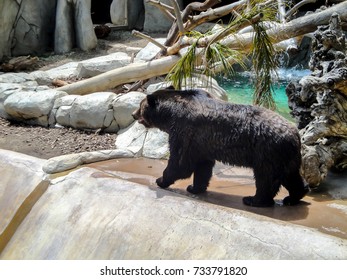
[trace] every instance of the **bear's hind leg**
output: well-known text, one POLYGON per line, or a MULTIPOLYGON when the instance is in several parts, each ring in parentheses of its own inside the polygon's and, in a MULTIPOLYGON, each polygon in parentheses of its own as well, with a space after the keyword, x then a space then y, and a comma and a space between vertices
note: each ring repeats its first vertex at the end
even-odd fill
POLYGON ((196 166, 194 172, 193 186, 192 184, 187 187, 187 191, 193 194, 197 194, 205 192, 208 186, 210 179, 212 176, 213 168, 215 164, 215 161, 205 160, 207 161, 199 162, 196 166))
POLYGON ((301 176, 298 170, 297 172, 287 175, 285 179, 283 180, 282 185, 288 190, 289 194, 289 196, 285 197, 283 200, 283 204, 286 205, 294 205, 298 204, 303 197, 309 192, 309 186, 305 185, 301 176))
POLYGON ((256 207, 270 207, 274 205, 274 198, 278 192, 280 188, 280 181, 277 179, 273 179, 271 175, 271 170, 264 170, 258 171, 254 170, 254 174, 256 182, 256 192, 255 196, 250 196, 242 198, 245 205, 256 207))

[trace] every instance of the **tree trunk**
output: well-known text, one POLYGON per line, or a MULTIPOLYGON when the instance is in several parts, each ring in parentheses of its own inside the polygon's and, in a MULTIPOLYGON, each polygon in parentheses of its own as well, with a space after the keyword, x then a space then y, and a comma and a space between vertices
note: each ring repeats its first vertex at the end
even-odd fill
POLYGON ((61 87, 59 90, 67 92, 68 94, 72 94, 83 95, 95 92, 102 91, 113 88, 119 85, 123 84, 151 78, 151 77, 160 76, 168 73, 173 66, 178 62, 180 56, 174 55, 173 56, 165 57, 148 62, 144 63, 136 63, 123 67, 113 70, 107 72, 94 77, 61 87))

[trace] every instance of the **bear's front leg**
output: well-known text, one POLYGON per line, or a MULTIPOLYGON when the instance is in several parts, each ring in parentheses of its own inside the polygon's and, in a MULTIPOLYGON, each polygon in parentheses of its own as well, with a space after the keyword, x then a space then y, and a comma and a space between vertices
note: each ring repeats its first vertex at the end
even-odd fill
POLYGON ((159 187, 163 188, 167 188, 171 185, 176 181, 180 179, 184 179, 189 178, 192 174, 193 171, 188 168, 184 166, 180 166, 177 161, 176 161, 170 157, 169 162, 168 160, 168 165, 164 171, 163 176, 157 179, 156 182, 159 187))
POLYGON ((172 182, 171 182, 164 180, 164 176, 160 177, 156 179, 156 184, 161 188, 167 188, 172 184, 174 183, 172 182))
POLYGON ((213 168, 215 164, 215 161, 206 160, 198 163, 195 168, 194 173, 193 185, 189 185, 187 188, 187 191, 193 194, 197 194, 202 193, 206 191, 209 184, 210 179, 212 176, 213 168))

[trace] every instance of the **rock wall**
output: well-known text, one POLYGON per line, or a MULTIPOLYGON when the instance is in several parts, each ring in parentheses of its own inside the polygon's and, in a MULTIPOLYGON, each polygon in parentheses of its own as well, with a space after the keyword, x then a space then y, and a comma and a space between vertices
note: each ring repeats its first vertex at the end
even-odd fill
POLYGON ((302 150, 303 158, 303 162, 302 171, 305 178, 311 187, 317 187, 326 177, 329 169, 342 170, 347 169, 347 65, 346 42, 344 33, 341 28, 341 23, 338 15, 336 14, 331 17, 330 24, 326 26, 320 26, 314 34, 314 38, 312 44, 312 55, 309 64, 312 74, 303 78, 298 82, 293 82, 289 84, 286 90, 289 102, 289 106, 292 110, 292 114, 296 119, 301 132, 303 146, 302 150))
POLYGON ((40 54, 53 44, 52 36, 54 31, 56 0, 49 1, 43 0, 2 0, 0 3, 0 39, 0 62, 3 56, 14 56, 30 54, 40 54))
MULTIPOLYGON (((25 55, 40 55, 49 49, 54 48, 55 53, 62 53, 69 52, 75 46, 83 50, 89 50, 95 48, 97 43, 97 39, 94 30, 91 15, 91 0, 6 0, 0 0, 0 62, 6 57, 25 55)), ((168 31, 171 26, 172 22, 164 16, 162 12, 157 8, 143 0, 113 0, 109 12, 112 23, 125 29, 143 29, 148 32, 163 32, 168 31)), ((183 7, 182 1, 178 0, 179 4, 183 7)), ((170 0, 165 0, 166 2, 170 4, 170 0)))

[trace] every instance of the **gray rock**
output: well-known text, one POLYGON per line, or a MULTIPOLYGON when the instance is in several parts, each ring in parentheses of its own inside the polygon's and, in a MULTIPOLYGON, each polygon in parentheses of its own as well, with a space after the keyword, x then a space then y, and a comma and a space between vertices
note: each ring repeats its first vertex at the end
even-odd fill
POLYGON ((116 94, 109 92, 99 92, 83 96, 78 97, 73 103, 71 108, 70 119, 70 125, 75 128, 84 129, 94 129, 105 128, 105 119, 107 115, 109 109, 112 108, 112 103, 116 96, 116 94))
MULTIPOLYGON (((45 160, 14 152, 0 149, 0 172, 1 176, 0 185, 0 210, 1 214, 0 225, 0 236, 3 237, 7 229, 17 223, 12 220, 20 213, 24 216, 22 205, 27 201, 29 196, 36 192, 36 196, 39 197, 44 192, 48 185, 44 178, 47 175, 42 171, 42 167, 45 162, 45 160)), ((0 248, 3 249, 3 242, 1 242, 0 248)), ((2 241, 7 240, 2 237, 2 241)), ((31 204, 35 201, 31 200, 31 204)))
POLYGON ((121 129, 126 127, 130 125, 134 120, 131 114, 139 107, 140 102, 144 99, 146 95, 144 93, 138 92, 130 92, 128 93, 120 96, 115 99, 113 103, 114 117, 121 129))
POLYGON ((113 0, 110 7, 110 14, 112 23, 117 26, 122 26, 124 27, 128 25, 128 15, 127 2, 130 2, 127 0, 113 0))
POLYGON ((35 71, 30 73, 31 77, 36 81, 38 85, 51 85, 53 80, 47 72, 48 71, 44 71, 38 70, 40 71, 35 71))
POLYGON ((15 23, 13 39, 14 46, 12 48, 12 55, 15 56, 31 54, 41 54, 45 52, 48 47, 52 42, 52 35, 54 30, 55 16, 56 0, 51 1, 41 0, 33 0, 31 1, 21 1, 15 23))
POLYGON ((83 167, 65 174, 57 175, 55 179, 40 182, 40 173, 37 169, 43 162, 38 160, 28 160, 26 156, 0 151, 0 170, 2 177, 0 181, 0 207, 1 212, 0 233, 13 230, 6 246, 1 252, 0 259, 31 260, 56 259, 82 259, 134 260, 143 259, 182 259, 186 260, 209 259, 228 260, 232 259, 321 260, 345 260, 347 256, 347 240, 321 233, 316 230, 263 216, 186 197, 174 192, 146 186, 119 178, 119 176, 95 167, 83 167), (21 214, 22 221, 19 225, 14 218, 17 214, 21 214), (32 199, 35 193, 36 200, 32 199))
POLYGON ((70 62, 68 63, 67 63, 58 67, 48 70, 46 72, 51 80, 51 81, 54 79, 61 79, 72 78, 77 76, 77 69, 79 62, 70 62))
POLYGON ((0 83, 25 83, 31 81, 35 81, 34 77, 29 74, 25 73, 6 73, 1 75, 0 76, 0 83))
POLYGON ((15 1, 11 0, 1 0, 0 3, 0 39, 1 37, 0 44, 0 61, 2 60, 3 56, 12 56, 11 51, 13 36, 13 28, 18 12, 18 5, 15 1))
POLYGON ((16 92, 21 91, 23 87, 19 84, 11 83, 0 83, 0 116, 7 119, 10 116, 6 113, 3 103, 4 105, 5 100, 12 94, 16 92))
POLYGON ((52 36, 54 28, 55 14, 56 0, 49 1, 43 0, 20 1, 6 0, 0 0, 0 36, 1 40, 0 45, 0 62, 4 54, 5 55, 10 56, 16 56, 30 54, 42 54, 52 42, 52 36))
POLYGON ((49 126, 49 116, 54 104, 54 100, 67 94, 64 92, 53 90, 47 90, 38 92, 30 91, 18 91, 10 95, 4 102, 4 107, 7 114, 12 118, 21 121, 28 121, 33 124, 36 124, 45 126, 49 126))
POLYGON ((48 159, 44 164, 42 168, 45 173, 52 174, 62 172, 78 167, 79 165, 101 161, 119 158, 126 158, 133 157, 133 154, 128 150, 114 149, 116 150, 103 150, 90 152, 86 152, 75 154, 64 155, 48 159))
POLYGON ((121 52, 117 52, 109 55, 105 56, 98 57, 83 61, 78 64, 76 71, 77 77, 81 78, 85 78, 92 77, 105 72, 118 68, 131 64, 131 58, 125 53, 121 52))
POLYGON ((137 122, 133 122, 130 126, 119 131, 116 140, 115 144, 117 149, 127 149, 134 153, 137 156, 141 156, 142 154, 144 142, 147 134, 147 129, 142 125, 137 122))
POLYGON ((154 128, 152 129, 148 129, 148 130, 144 143, 143 149, 142 156, 149 158, 159 159, 168 158, 169 156, 169 149, 168 134, 159 130, 160 129, 154 128))
MULTIPOLYGON (((146 61, 150 61, 159 53, 160 49, 159 47, 150 42, 150 43, 147 44, 147 46, 137 53, 136 58, 137 59, 146 61)), ((164 44, 166 40, 165 38, 159 38, 155 40, 162 44, 164 44)))
POLYGON ((137 122, 133 122, 130 126, 126 128, 119 131, 116 140, 116 147, 120 149, 127 149, 133 152, 137 156, 142 156, 150 158, 158 158, 156 159, 166 158, 169 154, 168 135, 156 128, 147 129, 141 124, 137 122))
POLYGON ((97 44, 97 39, 95 34, 91 17, 91 0, 58 0, 56 16, 55 35, 54 49, 56 53, 64 53, 70 51, 76 42, 77 47, 85 51, 90 50, 95 48, 97 44))

